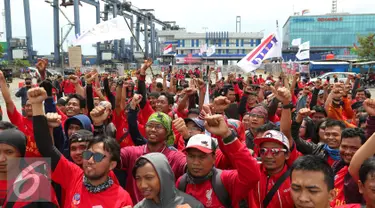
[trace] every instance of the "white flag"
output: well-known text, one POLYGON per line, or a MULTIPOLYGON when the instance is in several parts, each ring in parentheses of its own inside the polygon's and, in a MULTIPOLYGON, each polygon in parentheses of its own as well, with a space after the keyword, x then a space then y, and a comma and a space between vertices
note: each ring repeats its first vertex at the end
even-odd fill
POLYGON ((310 57, 310 52, 309 50, 305 50, 301 52, 300 50, 296 55, 296 56, 298 60, 302 60, 309 59, 310 57))
POLYGON ((203 44, 200 49, 199 55, 204 55, 202 54, 207 52, 207 44, 203 44))
POLYGON ((310 41, 306 41, 308 42, 305 42, 300 45, 299 46, 299 50, 302 50, 300 51, 305 50, 309 50, 310 48, 310 41))
POLYGON ((262 62, 266 59, 276 57, 280 57, 281 45, 281 41, 280 41, 275 33, 273 33, 266 37, 255 49, 254 49, 247 55, 236 64, 245 72, 248 73, 255 70, 261 66, 262 62))
POLYGON ((114 18, 104 22, 102 22, 94 26, 88 30, 82 33, 76 35, 80 35, 74 40, 73 41, 73 45, 75 46, 79 45, 90 44, 99 42, 119 39, 126 38, 129 33, 129 30, 123 17, 119 16, 119 17, 114 18))
POLYGON ((212 56, 215 52, 216 47, 214 45, 210 47, 207 49, 206 55, 208 56, 212 56))
POLYGON ((301 45, 301 43, 302 39, 300 38, 296 38, 298 39, 293 39, 291 44, 293 45, 291 46, 297 46, 301 45))

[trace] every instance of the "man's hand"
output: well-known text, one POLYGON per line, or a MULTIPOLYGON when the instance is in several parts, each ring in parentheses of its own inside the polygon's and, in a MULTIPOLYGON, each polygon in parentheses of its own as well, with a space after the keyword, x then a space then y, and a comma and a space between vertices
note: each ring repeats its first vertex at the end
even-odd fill
POLYGON ((70 75, 69 78, 70 82, 75 85, 77 85, 79 82, 79 78, 75 75, 70 75))
POLYGON ((175 115, 175 119, 173 121, 173 125, 178 132, 182 135, 185 140, 190 138, 189 132, 187 127, 185 123, 183 118, 179 118, 177 117, 179 116, 175 115))
POLYGON ((224 119, 223 115, 213 115, 211 116, 205 116, 204 121, 205 119, 205 126, 206 130, 210 132, 210 133, 221 137, 224 138, 229 137, 227 136, 231 135, 231 132, 228 127, 224 119))
POLYGON ((194 88, 188 87, 190 88, 187 88, 184 90, 186 95, 190 96, 195 94, 197 90, 194 88))
POLYGON ((108 118, 109 112, 106 107, 100 105, 96 107, 90 112, 90 116, 93 121, 94 126, 98 126, 102 125, 107 118, 108 118))
POLYGON ((96 73, 90 72, 92 73, 89 73, 85 75, 85 79, 87 83, 88 84, 92 84, 93 80, 95 79, 98 74, 96 73))
POLYGON ((301 109, 300 109, 297 115, 296 120, 297 123, 301 123, 304 118, 316 112, 307 108, 303 108, 301 109))
POLYGON ((42 104, 45 99, 47 98, 47 94, 44 88, 39 87, 35 87, 28 90, 27 95, 28 93, 28 99, 31 103, 32 104, 42 104))
POLYGON ((142 99, 142 95, 140 94, 134 94, 134 95, 130 103, 130 107, 134 110, 135 110, 137 106, 138 106, 142 99))
POLYGON ((290 104, 291 100, 292 100, 292 96, 291 95, 290 90, 284 87, 281 87, 276 90, 274 87, 271 87, 273 93, 280 102, 282 102, 283 105, 286 105, 290 104))
POLYGON ((375 116, 375 99, 367 99, 363 102, 363 106, 366 111, 369 115, 370 116, 375 116))
POLYGON ((0 69, 0 83, 6 83, 6 81, 3 73, 0 69))
POLYGON ((231 102, 230 101, 227 97, 223 96, 220 96, 216 98, 215 99, 213 103, 213 108, 216 113, 220 113, 224 112, 225 109, 227 109, 231 102))
POLYGON ((48 122, 48 126, 51 128, 55 128, 60 126, 61 124, 61 116, 57 113, 47 113, 46 116, 48 122))
MULTIPOLYGON (((293 77, 294 80, 297 81, 299 80, 300 76, 300 72, 296 72, 294 76, 293 77)), ((281 74, 280 75, 281 77, 281 74)))
POLYGON ((151 58, 150 58, 146 60, 144 60, 144 63, 140 70, 140 75, 146 75, 146 70, 151 66, 153 62, 151 58))

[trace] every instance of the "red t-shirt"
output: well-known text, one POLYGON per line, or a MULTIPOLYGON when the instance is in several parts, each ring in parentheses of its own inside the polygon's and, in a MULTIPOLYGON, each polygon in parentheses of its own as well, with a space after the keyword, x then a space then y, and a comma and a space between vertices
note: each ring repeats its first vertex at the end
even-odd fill
POLYGON ((4 204, 6 198, 7 192, 7 180, 0 180, 0 206, 4 204))
POLYGON ((336 196, 335 198, 330 204, 331 207, 335 207, 337 206, 344 205, 345 204, 344 185, 344 180, 345 176, 348 172, 348 166, 344 166, 340 171, 339 170, 335 176, 334 186, 335 188, 336 196))
POLYGON ((27 141, 26 148, 25 157, 41 157, 41 155, 38 150, 35 142, 33 128, 33 121, 24 117, 17 111, 16 107, 14 107, 13 112, 13 114, 8 111, 7 111, 9 119, 11 122, 13 124, 22 132, 25 134, 27 141))
POLYGON ((76 208, 80 207, 85 208, 90 207, 117 208, 121 208, 129 205, 132 206, 133 204, 128 192, 122 189, 119 185, 115 183, 110 187, 104 191, 97 193, 90 193, 86 188, 83 183, 83 175, 84 173, 82 169, 76 165, 70 162, 64 157, 62 156, 59 161, 56 168, 52 174, 52 180, 61 185, 61 187, 65 190, 66 195, 64 205, 65 208, 72 207, 76 208))
POLYGON ((348 205, 337 206, 334 208, 361 208, 361 204, 346 204, 348 205))

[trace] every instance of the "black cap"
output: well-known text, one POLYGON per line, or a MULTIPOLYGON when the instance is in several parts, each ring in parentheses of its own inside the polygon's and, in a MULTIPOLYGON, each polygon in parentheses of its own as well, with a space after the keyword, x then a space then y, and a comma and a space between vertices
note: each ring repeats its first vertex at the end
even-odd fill
POLYGON ((84 142, 89 141, 93 139, 93 133, 89 131, 84 129, 81 129, 77 131, 71 135, 69 139, 70 143, 71 145, 71 143, 80 142, 84 142))
POLYGON ((0 132, 0 143, 7 144, 12 146, 16 148, 20 153, 22 157, 24 157, 26 149, 26 138, 24 134, 20 131, 16 129, 9 129, 1 131, 0 132))

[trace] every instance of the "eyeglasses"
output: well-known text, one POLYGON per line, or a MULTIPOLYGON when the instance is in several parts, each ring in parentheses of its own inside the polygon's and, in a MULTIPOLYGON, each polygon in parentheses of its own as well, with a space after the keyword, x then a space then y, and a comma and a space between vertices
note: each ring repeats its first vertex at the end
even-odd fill
POLYGON ((101 162, 103 159, 104 158, 107 156, 101 153, 97 153, 99 152, 94 153, 88 150, 87 150, 83 152, 82 155, 83 159, 88 160, 92 157, 93 157, 93 160, 97 163, 101 162))
POLYGON ((280 148, 261 148, 260 151, 260 156, 265 156, 269 154, 270 153, 273 155, 271 156, 275 156, 275 157, 280 155, 281 151, 282 152, 286 153, 287 151, 286 149, 280 148))
POLYGON ((146 128, 153 129, 153 128, 157 130, 161 130, 164 129, 164 126, 160 124, 154 124, 156 125, 148 123, 146 124, 146 128))
POLYGON ((265 118, 263 115, 255 114, 252 113, 248 115, 251 117, 261 118, 259 119, 264 118, 265 118))

